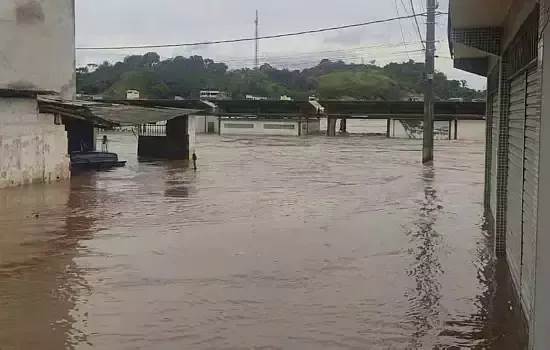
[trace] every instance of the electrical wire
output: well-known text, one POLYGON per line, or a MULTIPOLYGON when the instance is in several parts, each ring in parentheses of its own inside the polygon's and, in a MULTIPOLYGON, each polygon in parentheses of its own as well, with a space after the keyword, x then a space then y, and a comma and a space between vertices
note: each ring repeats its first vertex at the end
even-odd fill
POLYGON ((423 40, 419 24, 417 19, 417 15, 416 14, 413 0, 408 0, 410 1, 411 9, 413 14, 414 22, 415 22, 417 31, 421 42, 422 42, 422 46, 425 48, 424 44, 424 40, 423 40))
MULTIPOLYGON (((317 58, 321 59, 326 58, 330 58, 336 55, 346 55, 338 57, 347 57, 348 53, 353 54, 369 53, 370 54, 388 53, 388 49, 400 48, 406 45, 406 46, 418 44, 418 41, 410 41, 408 42, 393 43, 387 44, 369 45, 333 50, 323 50, 310 52, 298 53, 291 55, 288 54, 284 55, 262 55, 258 58, 264 62, 273 60, 286 59, 310 58, 314 59, 317 58)), ((235 62, 248 62, 248 58, 244 58, 243 56, 223 56, 223 59, 216 59, 217 61, 226 63, 235 62)), ((125 53, 115 53, 111 55, 122 57, 121 60, 129 55, 125 53)))
MULTIPOLYGON (((402 24, 401 20, 398 21, 400 28, 400 30, 404 46, 405 50, 408 51, 407 45, 405 43, 405 38, 402 24)), ((394 0, 394 3, 396 11, 397 16, 400 17, 399 9, 398 7, 397 0, 394 0)), ((409 58, 410 60, 410 57, 409 58)))
POLYGON ((172 44, 147 45, 125 46, 99 47, 77 47, 76 50, 113 50, 136 49, 149 49, 156 48, 179 47, 199 46, 217 44, 247 42, 251 41, 298 36, 309 34, 319 33, 345 29, 360 27, 377 24, 386 23, 398 20, 415 18, 426 14, 422 13, 423 14, 415 14, 406 16, 396 17, 360 23, 324 28, 312 30, 308 30, 296 32, 277 34, 257 37, 259 38, 252 37, 233 39, 186 43, 172 44))

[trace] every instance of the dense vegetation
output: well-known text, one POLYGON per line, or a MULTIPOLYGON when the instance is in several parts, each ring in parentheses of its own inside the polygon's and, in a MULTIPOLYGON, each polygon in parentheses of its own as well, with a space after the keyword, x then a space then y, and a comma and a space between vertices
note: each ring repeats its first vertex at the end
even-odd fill
MULTIPOLYGON (((104 96, 114 98, 124 98, 126 90, 132 89, 140 91, 141 96, 145 98, 173 98, 177 96, 185 98, 197 98, 200 90, 211 89, 229 91, 233 98, 242 98, 247 94, 277 98, 284 95, 297 99, 303 99, 312 94, 328 99, 338 99, 395 100, 421 94, 424 64, 412 61, 404 63, 391 63, 381 67, 373 61, 368 64, 349 64, 339 61, 322 60, 318 65, 302 70, 277 69, 266 63, 256 70, 247 68, 230 70, 226 64, 197 56, 187 58, 180 56, 162 61, 157 53, 151 52, 142 56, 138 55, 128 56, 121 62, 112 63, 106 62, 99 65, 90 65, 77 69, 77 88, 79 93, 104 96)), ((465 81, 448 80, 445 74, 438 72, 435 77, 436 98, 443 99, 461 97, 466 99, 483 98, 485 93, 468 88, 465 81)))

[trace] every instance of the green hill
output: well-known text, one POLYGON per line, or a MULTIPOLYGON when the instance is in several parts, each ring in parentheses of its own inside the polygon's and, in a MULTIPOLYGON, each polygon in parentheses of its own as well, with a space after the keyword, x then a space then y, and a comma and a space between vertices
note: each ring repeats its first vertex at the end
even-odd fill
MULTIPOLYGON (((77 69, 77 89, 79 93, 95 95, 99 94, 114 98, 124 98, 126 90, 138 90, 143 98, 172 98, 179 96, 186 98, 198 98, 200 90, 212 89, 228 91, 235 98, 243 98, 248 94, 279 99, 283 94, 296 99, 304 99, 313 94, 325 99, 338 99, 395 100, 422 94, 422 88, 424 64, 412 61, 401 63, 391 63, 383 67, 372 64, 350 64, 340 61, 323 60, 316 66, 302 70, 277 69, 266 63, 256 70, 247 68, 230 70, 226 64, 198 56, 184 57, 180 56, 162 61, 157 53, 151 52, 142 56, 136 55, 126 57, 123 61, 114 63, 106 62, 77 69)), ((437 98, 442 99, 461 97, 465 99, 484 98, 484 92, 468 88, 465 81, 449 80, 443 73, 439 72, 435 74, 435 90, 437 98)))

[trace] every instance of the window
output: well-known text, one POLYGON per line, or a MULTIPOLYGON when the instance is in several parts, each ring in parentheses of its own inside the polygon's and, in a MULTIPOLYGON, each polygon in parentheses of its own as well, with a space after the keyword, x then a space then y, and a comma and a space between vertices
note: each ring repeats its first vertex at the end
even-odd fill
POLYGON ((254 125, 250 123, 224 123, 224 127, 227 128, 234 128, 249 129, 254 128, 254 125))
POLYGON ((295 125, 293 124, 263 124, 264 129, 280 129, 291 130, 295 129, 295 125))

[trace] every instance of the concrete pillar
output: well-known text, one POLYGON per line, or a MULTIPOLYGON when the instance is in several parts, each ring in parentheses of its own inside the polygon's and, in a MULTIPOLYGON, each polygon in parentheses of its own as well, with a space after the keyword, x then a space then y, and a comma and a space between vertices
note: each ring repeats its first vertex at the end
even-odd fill
POLYGON ((458 138, 458 120, 456 117, 454 120, 454 140, 457 140, 458 138))
POLYGON ((452 138, 452 120, 449 120, 448 125, 448 140, 451 140, 452 138))
POLYGON ((193 153, 194 151, 195 153, 196 135, 196 116, 192 115, 191 115, 187 117, 188 119, 187 131, 186 132, 188 136, 188 142, 189 152, 188 150, 190 160, 193 153))
MULTIPOLYGON (((493 151, 492 148, 492 137, 493 115, 492 96, 487 91, 486 96, 486 116, 485 135, 485 161, 484 202, 484 206, 487 216, 493 216, 489 214, 491 209, 490 201, 491 199, 491 172, 493 159, 492 158, 493 151)), ((494 226, 494 219, 492 219, 491 228, 494 226)))
POLYGON ((340 130, 338 130, 342 133, 347 133, 347 118, 342 118, 340 124, 340 130))
POLYGON ((497 156, 495 160, 497 163, 497 183, 495 183, 497 196, 496 201, 496 215, 494 219, 495 254, 500 257, 504 257, 506 253, 506 246, 505 238, 506 234, 507 204, 507 181, 508 159, 508 117, 509 111, 508 107, 510 97, 507 67, 508 65, 506 57, 502 56, 499 67, 499 86, 498 90, 499 98, 498 123, 497 121, 498 134, 498 145, 492 145, 497 147, 497 156))
POLYGON ((337 118, 332 117, 328 117, 327 120, 327 136, 335 136, 336 134, 336 126, 337 118))
POLYGON ((539 36, 538 68, 541 72, 541 107, 539 165, 539 180, 537 204, 538 211, 537 220, 536 261, 535 281, 534 324, 531 334, 531 349, 540 350, 550 349, 550 302, 548 298, 550 294, 550 215, 547 214, 550 207, 550 186, 546 183, 550 176, 550 75, 550 26, 546 26, 548 22, 546 9, 550 6, 550 0, 545 0, 541 2, 540 21, 541 32, 539 36))
POLYGON ((391 123, 392 119, 388 118, 387 120, 386 131, 386 138, 390 138, 391 136, 391 123))
POLYGON ((96 151, 97 149, 97 142, 100 129, 94 127, 93 130, 93 136, 92 151, 96 151))

